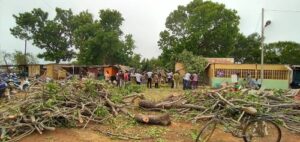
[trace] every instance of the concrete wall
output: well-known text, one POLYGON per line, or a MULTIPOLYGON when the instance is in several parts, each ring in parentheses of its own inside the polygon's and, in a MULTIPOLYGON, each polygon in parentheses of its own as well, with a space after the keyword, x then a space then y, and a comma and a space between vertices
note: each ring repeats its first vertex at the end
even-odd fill
MULTIPOLYGON (((289 87, 289 81, 287 80, 275 80, 269 79, 265 79, 263 80, 263 84, 262 88, 269 89, 288 89, 289 87)), ((218 78, 216 77, 211 79, 211 86, 214 87, 219 87, 220 85, 221 84, 226 82, 231 83, 231 78, 218 78)))

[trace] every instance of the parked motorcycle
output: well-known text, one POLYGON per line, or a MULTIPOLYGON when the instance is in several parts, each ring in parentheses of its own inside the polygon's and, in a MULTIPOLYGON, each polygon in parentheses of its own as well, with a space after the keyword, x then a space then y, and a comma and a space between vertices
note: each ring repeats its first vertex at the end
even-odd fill
POLYGON ((8 86, 6 82, 2 81, 0 83, 0 97, 3 97, 7 87, 8 86))
POLYGON ((12 74, 7 75, 9 74, 1 74, 1 76, 0 76, 2 79, 2 80, 6 82, 9 88, 15 88, 20 90, 25 91, 29 88, 30 84, 30 81, 29 83, 28 79, 23 80, 25 81, 20 81, 19 77, 15 74, 14 74, 10 73, 12 74))

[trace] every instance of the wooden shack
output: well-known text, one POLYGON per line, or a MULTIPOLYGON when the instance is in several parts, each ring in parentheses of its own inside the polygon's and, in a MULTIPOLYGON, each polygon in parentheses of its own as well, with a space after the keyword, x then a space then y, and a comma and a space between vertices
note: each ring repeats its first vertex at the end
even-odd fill
POLYGON ((46 76, 53 79, 63 79, 67 77, 67 71, 64 69, 63 68, 64 65, 62 64, 47 64, 46 67, 46 76))
POLYGON ((118 70, 118 68, 116 66, 112 65, 106 65, 108 66, 103 66, 103 70, 104 74, 108 73, 110 77, 111 76, 115 76, 117 74, 118 70))
POLYGON ((37 64, 32 64, 28 65, 28 77, 35 77, 37 74, 38 76, 41 75, 42 71, 42 67, 44 66, 37 64))

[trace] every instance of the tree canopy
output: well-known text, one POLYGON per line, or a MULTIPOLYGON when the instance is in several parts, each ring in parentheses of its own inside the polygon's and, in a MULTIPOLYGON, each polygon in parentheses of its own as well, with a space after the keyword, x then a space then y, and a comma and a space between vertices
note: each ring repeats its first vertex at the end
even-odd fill
POLYGON ((79 63, 82 64, 130 64, 131 60, 136 60, 137 55, 134 55, 133 51, 135 47, 133 38, 131 34, 126 34, 124 37, 122 31, 120 27, 124 19, 119 11, 113 10, 108 9, 106 10, 100 10, 99 15, 99 20, 93 20, 90 13, 86 11, 81 13, 75 17, 79 20, 83 19, 87 19, 83 24, 76 29, 74 34, 76 47, 80 51, 77 58, 79 63))
POLYGON ((44 52, 37 55, 39 58, 43 58, 47 61, 55 61, 57 64, 61 61, 69 61, 73 58, 75 53, 72 49, 73 43, 71 24, 71 19, 73 16, 72 10, 64 10, 56 7, 56 15, 54 19, 50 20, 48 18, 48 13, 43 11, 42 9, 38 8, 39 9, 34 9, 30 12, 21 13, 17 15, 13 15, 16 21, 17 26, 10 29, 12 34, 16 37, 23 40, 32 40, 34 45, 40 48, 40 49, 44 49, 44 52))
POLYGON ((97 19, 93 19, 93 15, 87 11, 83 11, 78 14, 73 14, 72 9, 65 10, 60 8, 56 8, 56 15, 53 20, 48 18, 48 13, 40 9, 34 9, 30 12, 21 13, 17 15, 13 15, 16 21, 17 26, 10 29, 12 34, 17 38, 24 40, 32 40, 34 45, 39 48, 44 49, 43 53, 38 54, 38 58, 42 58, 48 61, 55 61, 57 64, 61 61, 69 61, 75 57, 74 48, 79 51, 76 56, 79 64, 129 64, 136 55, 132 52, 135 47, 133 38, 131 34, 123 35, 123 31, 120 28, 124 20, 121 13, 115 10, 107 9, 99 11, 99 16, 97 19))
POLYGON ((158 42, 158 44, 162 50, 162 58, 166 60, 170 59, 175 55, 182 52, 184 50, 191 51, 195 55, 200 55, 206 57, 229 57, 231 52, 234 48, 238 36, 239 28, 238 30, 239 18, 237 15, 235 10, 226 9, 225 5, 216 3, 209 1, 195 0, 185 6, 180 6, 167 17, 165 25, 166 29, 160 33, 160 39, 158 42))
POLYGON ((281 41, 279 42, 271 43, 265 46, 265 63, 288 64, 295 64, 299 65, 300 63, 300 44, 295 42, 287 41, 281 41))
POLYGON ((255 33, 248 36, 247 37, 242 34, 238 34, 237 41, 237 42, 234 47, 234 50, 230 53, 231 55, 235 60, 235 62, 246 63, 259 63, 261 59, 261 48, 260 50, 261 42, 261 37, 256 33, 255 33))
POLYGON ((38 62, 37 58, 32 54, 30 53, 26 53, 26 55, 19 51, 15 51, 12 55, 13 59, 12 59, 14 64, 16 65, 20 65, 33 64, 37 64, 38 62))
POLYGON ((186 71, 192 73, 197 73, 199 74, 203 72, 208 63, 206 59, 201 56, 194 55, 193 53, 186 50, 184 50, 184 51, 177 55, 176 59, 175 59, 176 61, 184 64, 185 68, 186 71))
POLYGON ((172 12, 170 14, 167 18, 165 23, 166 29, 160 33, 160 39, 157 43, 162 51, 160 58, 169 68, 175 65, 174 58, 185 50, 192 52, 192 54, 197 56, 212 57, 229 57, 233 51, 239 35, 239 28, 238 30, 239 18, 235 10, 226 9, 225 5, 216 3, 209 1, 198 0, 194 0, 185 6, 178 6, 178 8, 172 12))

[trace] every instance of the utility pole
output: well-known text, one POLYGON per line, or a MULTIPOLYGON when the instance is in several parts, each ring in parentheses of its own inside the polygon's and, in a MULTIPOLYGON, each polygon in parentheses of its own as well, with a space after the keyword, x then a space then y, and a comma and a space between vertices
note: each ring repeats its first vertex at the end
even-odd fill
POLYGON ((262 25, 261 29, 262 27, 261 32, 261 86, 263 86, 264 71, 263 65, 264 63, 264 30, 265 26, 264 21, 264 8, 262 8, 262 23, 261 27, 262 25))
POLYGON ((27 40, 25 38, 25 49, 24 53, 25 59, 25 63, 27 66, 27 40))

